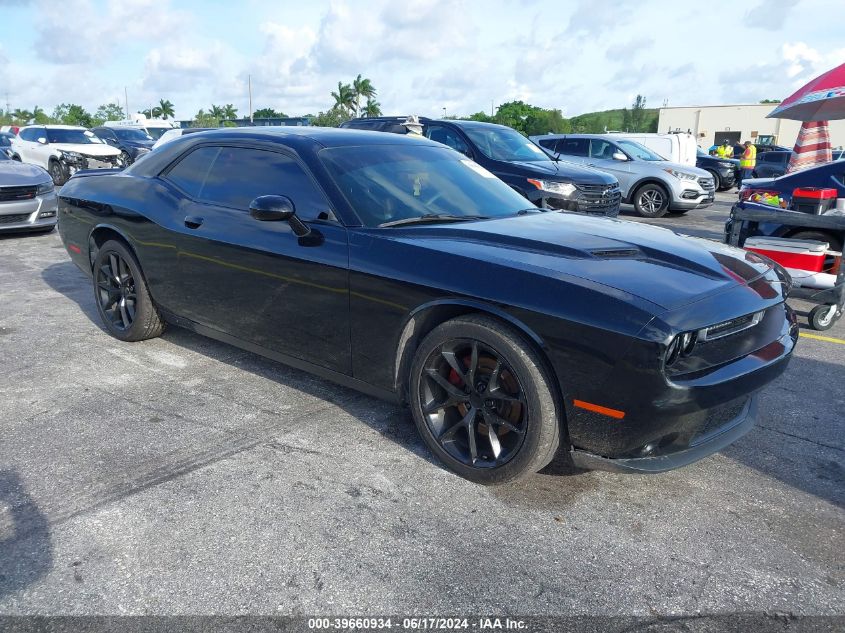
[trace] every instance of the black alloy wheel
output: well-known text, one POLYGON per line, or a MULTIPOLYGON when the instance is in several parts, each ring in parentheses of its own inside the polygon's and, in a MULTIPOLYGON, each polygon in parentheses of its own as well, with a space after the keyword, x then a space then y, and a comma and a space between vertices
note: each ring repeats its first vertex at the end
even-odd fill
POLYGON ((425 361, 421 389, 423 413, 434 436, 445 451, 465 465, 477 468, 490 468, 502 465, 511 459, 522 443, 525 433, 528 410, 522 388, 515 373, 495 350, 475 340, 453 339, 442 343, 425 361))
POLYGON ((459 318, 443 323, 426 336, 416 351, 410 374, 410 404, 418 430, 430 449, 449 468, 465 478, 484 484, 504 483, 539 470, 551 461, 559 446, 560 428, 555 401, 543 363, 529 342, 518 332, 509 326, 486 316, 474 315, 459 318))
POLYGON ((120 255, 114 252, 110 252, 106 261, 102 262, 96 271, 97 292, 102 312, 107 316, 112 326, 118 330, 125 331, 131 327, 135 319, 137 302, 137 296, 134 278, 127 264, 120 255))
POLYGON ((138 262, 134 255, 125 243, 115 240, 109 240, 103 244, 97 252, 92 266, 95 297, 99 314, 109 333, 116 338, 125 341, 140 341, 158 336, 164 331, 165 323, 152 300, 138 262))

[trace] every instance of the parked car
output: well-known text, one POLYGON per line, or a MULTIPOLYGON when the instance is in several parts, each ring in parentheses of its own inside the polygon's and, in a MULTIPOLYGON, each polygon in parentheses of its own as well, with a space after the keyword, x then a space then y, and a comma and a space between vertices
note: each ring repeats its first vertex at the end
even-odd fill
POLYGON ((664 159, 678 164, 694 166, 696 165, 698 147, 695 136, 689 133, 645 133, 623 132, 612 132, 613 138, 623 138, 634 141, 648 148, 664 159))
POLYGON ((182 136, 186 134, 209 130, 215 128, 175 128, 170 130, 165 131, 158 139, 154 141, 152 148, 154 150, 162 145, 182 136))
POLYGON ((715 198, 715 182, 710 173, 695 167, 669 162, 642 145, 628 139, 616 138, 613 134, 605 135, 571 134, 566 135, 554 134, 532 137, 538 144, 559 157, 607 172, 619 180, 623 201, 632 204, 639 215, 652 218, 662 217, 668 212, 685 213, 693 209, 710 206, 715 198))
POLYGON ((120 150, 104 143, 92 132, 83 127, 58 125, 37 125, 22 128, 12 142, 13 157, 17 160, 44 168, 49 172, 55 185, 62 185, 77 171, 87 169, 122 168, 124 165, 120 150))
POLYGON ((112 121, 106 121, 103 125, 104 127, 117 128, 129 127, 140 128, 151 137, 154 141, 158 139, 165 133, 170 130, 175 129, 175 124, 171 121, 159 119, 150 119, 141 114, 135 114, 132 118, 124 120, 112 121))
MULTIPOLYGON (((750 201, 755 194, 777 196, 787 208, 792 204, 793 192, 798 188, 827 188, 836 189, 838 198, 845 198, 845 161, 836 161, 805 169, 775 178, 763 178, 747 179, 743 182, 739 192, 739 201, 750 201)), ((775 222, 758 224, 756 236, 791 238, 824 241, 829 243, 832 250, 841 251, 844 245, 838 235, 818 230, 809 230, 775 222)), ((730 234, 732 221, 729 217, 726 223, 726 235, 730 234)), ((784 213, 792 212, 783 209, 784 213)))
POLYGON ((704 170, 708 172, 714 180, 714 185, 717 190, 721 191, 729 189, 741 180, 740 166, 739 168, 740 161, 735 159, 724 159, 709 155, 698 147, 697 152, 696 167, 704 170))
POLYGON ((141 126, 135 127, 126 126, 122 127, 97 127, 90 129, 102 141, 120 150, 122 154, 123 162, 128 165, 151 151, 154 141, 141 126))
POLYGON ((792 153, 791 151, 768 151, 757 155, 756 160, 756 165, 752 175, 756 178, 775 178, 783 175, 786 171, 787 166, 792 153))
POLYGON ((0 233, 17 232, 41 232, 52 231, 57 221, 57 198, 51 176, 42 168, 12 160, 4 153, 0 151, 0 233))
POLYGON ((61 191, 59 230, 70 257, 92 280, 92 298, 107 331, 123 342, 158 337, 168 321, 386 399, 407 403, 428 448, 452 470, 474 481, 492 484, 512 480, 544 467, 562 448, 578 466, 651 473, 687 464, 723 448, 754 426, 758 391, 785 370, 798 336, 794 315, 784 302, 784 277, 770 260, 710 241, 681 236, 661 228, 584 215, 542 212, 480 165, 437 143, 421 138, 346 130, 294 127, 225 129, 188 135, 164 145, 121 173, 79 173, 61 191))
MULTIPOLYGON (((554 160, 533 142, 507 126, 471 121, 447 120, 435 120, 422 117, 423 134, 428 138, 452 148, 498 177, 532 202, 543 208, 598 214, 614 217, 618 215, 621 196, 617 179, 604 173, 566 162, 554 160)), ((407 129, 400 125, 407 117, 380 117, 376 119, 354 119, 343 124, 343 128, 405 133, 407 129)))
POLYGON ((12 158, 13 153, 11 147, 11 142, 15 135, 16 134, 5 132, 0 132, 0 153, 4 154, 8 158, 12 158))

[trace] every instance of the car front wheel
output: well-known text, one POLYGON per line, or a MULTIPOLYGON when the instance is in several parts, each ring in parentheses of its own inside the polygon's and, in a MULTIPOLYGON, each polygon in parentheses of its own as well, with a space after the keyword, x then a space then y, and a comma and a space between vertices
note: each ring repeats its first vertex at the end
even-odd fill
POLYGON ((640 216, 650 218, 658 218, 663 216, 667 213, 669 204, 669 196, 667 192, 663 187, 653 184, 646 184, 638 189, 634 197, 634 205, 635 209, 640 216))
POLYGON ((560 426, 550 380, 541 360, 528 341, 514 329, 488 317, 468 315, 442 324, 425 337, 416 352, 410 374, 410 403, 416 426, 429 448, 450 469, 475 483, 498 484, 514 480, 541 469, 553 459, 560 442, 560 426))
POLYGON ((159 336, 165 330, 165 323, 152 300, 138 262, 134 255, 124 243, 116 240, 109 240, 98 250, 93 266, 94 293, 98 312, 108 332, 117 339, 130 342, 145 340, 159 336))
POLYGON ((63 185, 68 180, 66 171, 62 164, 57 159, 51 159, 48 166, 48 171, 53 181, 54 185, 59 186, 63 185))

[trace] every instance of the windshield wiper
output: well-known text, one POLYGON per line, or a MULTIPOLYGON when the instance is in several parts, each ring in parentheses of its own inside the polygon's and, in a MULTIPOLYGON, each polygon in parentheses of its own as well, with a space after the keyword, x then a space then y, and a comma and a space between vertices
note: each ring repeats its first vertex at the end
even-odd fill
POLYGON ((488 219, 488 216, 478 215, 467 215, 461 216, 446 214, 426 214, 421 216, 396 220, 379 224, 378 227, 389 227, 422 223, 452 222, 467 221, 471 220, 488 219))

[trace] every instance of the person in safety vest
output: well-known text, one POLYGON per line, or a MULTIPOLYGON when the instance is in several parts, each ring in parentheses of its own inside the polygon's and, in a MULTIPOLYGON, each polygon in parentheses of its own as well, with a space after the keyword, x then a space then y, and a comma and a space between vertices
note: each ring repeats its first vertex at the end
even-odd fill
POLYGON ((752 177, 752 174, 756 166, 756 147, 749 141, 745 141, 744 146, 745 148, 741 156, 740 160, 741 178, 744 179, 752 177))
POLYGON ((724 140, 722 145, 717 148, 717 157, 726 159, 729 158, 733 158, 733 147, 729 144, 728 140, 724 140))

